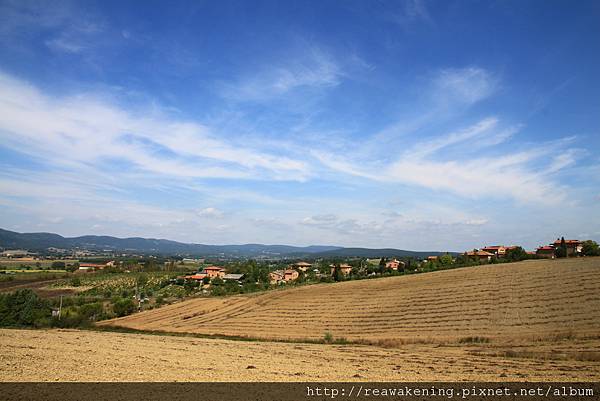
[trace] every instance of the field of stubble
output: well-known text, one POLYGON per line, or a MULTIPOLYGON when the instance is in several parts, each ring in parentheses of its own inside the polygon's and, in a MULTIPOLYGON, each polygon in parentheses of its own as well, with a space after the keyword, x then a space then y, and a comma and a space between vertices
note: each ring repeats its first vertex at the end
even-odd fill
POLYGON ((472 344, 468 345, 408 344, 398 348, 385 348, 374 346, 253 342, 198 338, 69 330, 0 330, 0 373, 3 381, 284 381, 451 381, 458 380, 481 381, 600 381, 600 361, 579 360, 582 351, 600 350, 600 342, 596 340, 562 340, 549 343, 539 343, 534 346, 514 345, 472 344), (511 352, 522 352, 526 349, 547 355, 519 357, 511 352))
POLYGON ((122 318, 99 323, 143 330, 227 335, 264 339, 323 339, 325 332, 351 340, 394 342, 428 342, 455 341, 469 337, 484 337, 495 340, 543 338, 569 335, 586 336, 600 335, 600 258, 580 258, 565 260, 542 260, 467 268, 414 275, 299 287, 292 289, 223 298, 198 298, 122 318))

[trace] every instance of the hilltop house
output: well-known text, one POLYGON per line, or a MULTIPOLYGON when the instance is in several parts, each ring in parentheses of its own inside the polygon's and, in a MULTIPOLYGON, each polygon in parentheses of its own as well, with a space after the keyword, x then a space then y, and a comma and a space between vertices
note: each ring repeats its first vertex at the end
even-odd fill
MULTIPOLYGON (((583 247, 582 246, 582 242, 578 240, 565 240, 565 243, 567 251, 567 256, 575 256, 579 255, 582 251, 583 247)), ((557 239, 553 244, 551 244, 555 249, 560 247, 562 242, 561 239, 557 239)))
POLYGON ((284 270, 276 270, 269 273, 270 279, 271 284, 288 283, 286 282, 294 281, 299 278, 299 274, 297 270, 291 269, 284 270))
POLYGON ((386 262, 385 266, 387 270, 388 269, 396 270, 400 269, 404 269, 405 266, 405 262, 401 261, 396 260, 398 259, 393 259, 393 260, 386 262))
POLYGON ((466 256, 467 256, 472 259, 489 262, 494 255, 492 253, 481 250, 476 250, 465 252, 466 256))
MULTIPOLYGON (((339 267, 339 269, 343 275, 347 276, 350 275, 352 268, 353 267, 347 264, 341 264, 339 267)), ((335 271, 335 265, 331 264, 333 265, 330 265, 331 273, 331 275, 334 275, 335 271)))
POLYGON ((492 254, 499 258, 501 258, 505 257, 507 251, 509 251, 517 248, 517 246, 488 246, 481 248, 481 251, 484 251, 492 254))
POLYGON ((302 271, 305 272, 310 268, 312 267, 312 264, 306 262, 300 261, 302 262, 293 263, 295 264, 290 265, 290 268, 294 268, 302 271))
POLYGON ((535 254, 539 257, 552 259, 555 258, 555 250, 554 246, 548 245, 546 246, 542 246, 538 248, 537 249, 535 254))
POLYGON ((481 248, 481 251, 484 251, 492 254, 500 258, 505 256, 507 249, 506 247, 502 246, 488 246, 481 248))
POLYGON ((225 269, 215 266, 209 266, 204 268, 203 273, 204 273, 210 278, 223 278, 225 275, 225 269))

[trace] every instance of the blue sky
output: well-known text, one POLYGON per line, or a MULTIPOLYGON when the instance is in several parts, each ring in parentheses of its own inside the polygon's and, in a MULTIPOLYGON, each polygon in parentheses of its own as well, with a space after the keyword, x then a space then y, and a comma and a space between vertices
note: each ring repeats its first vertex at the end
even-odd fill
POLYGON ((0 11, 0 227, 22 232, 45 231, 69 235, 97 234, 167 238, 186 242, 318 244, 457 251, 493 244, 520 244, 531 249, 560 236, 600 240, 600 3, 596 1, 360 1, 120 2, 0 1, 0 11))

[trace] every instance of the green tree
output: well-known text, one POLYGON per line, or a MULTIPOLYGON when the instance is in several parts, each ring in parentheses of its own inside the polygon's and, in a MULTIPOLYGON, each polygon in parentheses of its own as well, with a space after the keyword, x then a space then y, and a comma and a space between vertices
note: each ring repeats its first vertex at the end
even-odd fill
POLYGON ((65 269, 66 266, 64 261, 53 261, 51 265, 51 268, 56 270, 65 269))
POLYGON ((89 320, 97 320, 97 318, 102 312, 102 303, 98 302, 93 302, 95 303, 87 303, 83 305, 79 308, 79 314, 83 316, 85 318, 89 320))
POLYGON ((600 246, 595 241, 591 240, 587 240, 582 243, 582 254, 585 256, 600 256, 600 246))
POLYGON ((453 258, 450 254, 446 253, 447 254, 441 255, 438 259, 438 263, 442 266, 447 267, 452 265, 454 261, 453 262, 453 258))
POLYGON ((387 261, 385 257, 383 257, 380 259, 379 266, 379 272, 380 274, 384 274, 386 270, 386 265, 387 261))
POLYGON ((339 263, 335 263, 334 267, 333 276, 334 281, 338 282, 343 281, 344 277, 344 276, 340 268, 339 263))
POLYGON ((79 269, 80 266, 78 262, 76 262, 71 265, 67 266, 65 269, 69 272, 74 272, 79 269))
POLYGON ((116 301, 113 305, 113 311, 116 316, 120 317, 128 315, 135 311, 135 304, 131 298, 121 298, 116 301))
POLYGON ((568 256, 566 243, 564 237, 561 237, 561 239, 559 247, 556 247, 555 250, 555 256, 558 258, 563 258, 568 256))
POLYGON ((505 258, 510 261, 519 261, 524 260, 529 258, 529 256, 525 250, 522 247, 518 246, 517 247, 507 250, 505 254, 505 258))
POLYGON ((0 294, 0 326, 33 326, 40 327, 49 324, 51 313, 49 302, 41 298, 30 289, 24 289, 8 294, 0 294))

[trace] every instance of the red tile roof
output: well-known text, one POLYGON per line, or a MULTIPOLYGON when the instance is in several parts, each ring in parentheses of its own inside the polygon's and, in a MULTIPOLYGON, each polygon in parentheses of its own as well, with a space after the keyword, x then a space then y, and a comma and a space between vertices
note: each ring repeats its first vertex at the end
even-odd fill
POLYGON ((79 266, 82 267, 98 267, 102 268, 106 266, 103 264, 84 263, 80 263, 79 266))
POLYGON ((494 256, 493 254, 485 251, 479 250, 481 251, 472 251, 466 252, 468 256, 494 256))
MULTIPOLYGON (((581 241, 577 240, 565 240, 565 244, 577 245, 581 243, 581 241)), ((560 245, 562 241, 560 239, 556 239, 558 240, 554 241, 554 245, 560 245)))
POLYGON ((204 267, 204 271, 224 271, 225 269, 220 267, 214 266, 204 267))
POLYGON ((186 279, 201 280, 207 277, 207 275, 205 274, 197 273, 197 274, 185 276, 184 278, 186 279))

